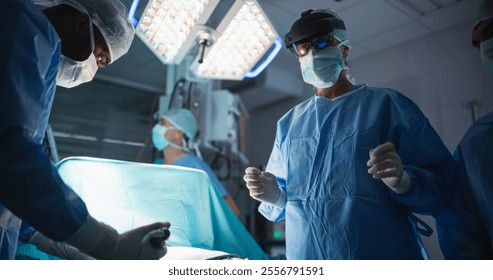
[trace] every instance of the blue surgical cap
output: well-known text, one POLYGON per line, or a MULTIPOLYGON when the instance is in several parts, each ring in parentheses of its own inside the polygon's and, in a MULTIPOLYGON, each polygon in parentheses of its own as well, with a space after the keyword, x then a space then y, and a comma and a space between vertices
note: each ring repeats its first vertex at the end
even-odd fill
POLYGON ((189 110, 180 108, 173 108, 164 113, 161 117, 167 120, 175 127, 183 132, 187 136, 189 140, 193 141, 195 137, 197 130, 197 123, 194 116, 189 110))

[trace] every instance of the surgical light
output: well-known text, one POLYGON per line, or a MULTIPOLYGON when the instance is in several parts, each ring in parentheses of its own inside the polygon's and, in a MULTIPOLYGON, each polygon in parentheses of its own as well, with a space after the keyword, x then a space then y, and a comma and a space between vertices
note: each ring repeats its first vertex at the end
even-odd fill
POLYGON ((195 41, 195 36, 197 25, 205 24, 220 0, 150 0, 147 5, 140 20, 137 25, 136 29, 136 33, 143 41, 159 58, 164 64, 179 64, 195 41))
MULTIPOLYGON (((136 27, 137 34, 151 51, 165 64, 180 64, 194 46, 199 46, 199 53, 189 69, 198 77, 212 79, 223 79, 240 80, 245 77, 253 78, 263 71, 274 58, 280 50, 281 40, 258 3, 254 0, 149 0, 141 17, 137 18, 136 13, 140 0, 133 0, 129 14, 130 18, 136 27)), ((193 60, 187 60, 189 64, 193 60)))
POLYGON ((235 2, 217 28, 217 32, 221 34, 208 50, 203 60, 202 64, 197 61, 192 62, 191 69, 194 74, 199 77, 215 79, 242 80, 259 61, 271 47, 278 37, 277 33, 257 2, 254 0, 243 0, 235 2))

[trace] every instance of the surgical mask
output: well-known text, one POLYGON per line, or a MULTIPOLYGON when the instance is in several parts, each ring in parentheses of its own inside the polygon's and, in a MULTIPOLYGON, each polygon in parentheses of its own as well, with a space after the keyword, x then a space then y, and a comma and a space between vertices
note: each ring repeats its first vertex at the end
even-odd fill
POLYGON ((89 22, 90 28, 91 53, 87 59, 83 61, 76 61, 68 57, 61 55, 61 59, 58 72, 56 81, 58 86, 61 86, 67 88, 71 88, 90 81, 93 79, 98 69, 97 61, 93 52, 95 47, 92 21, 89 22))
POLYGON ((485 40, 480 43, 481 56, 483 65, 488 73, 492 76, 493 76, 493 38, 488 38, 490 39, 485 40))
POLYGON ((167 127, 160 124, 157 124, 153 127, 152 132, 152 138, 153 144, 156 149, 160 151, 164 150, 167 146, 171 146, 176 148, 179 149, 183 149, 183 147, 181 147, 169 141, 165 136, 166 132, 171 129, 177 129, 175 128, 167 128, 167 127))
POLYGON ((307 83, 319 88, 327 88, 333 86, 338 79, 340 74, 346 67, 343 61, 339 46, 328 46, 319 50, 312 49, 307 55, 299 58, 303 79, 307 83))

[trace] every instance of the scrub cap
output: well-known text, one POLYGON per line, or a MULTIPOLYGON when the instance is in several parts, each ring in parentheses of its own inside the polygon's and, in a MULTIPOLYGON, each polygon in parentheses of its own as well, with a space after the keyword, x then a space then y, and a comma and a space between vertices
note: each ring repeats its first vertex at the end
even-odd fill
POLYGON ((302 13, 300 18, 293 23, 290 30, 285 37, 285 43, 288 48, 293 43, 321 33, 330 32, 339 41, 349 48, 351 47, 348 39, 344 22, 337 14, 328 8, 324 9, 308 10, 302 13))
POLYGON ((479 2, 479 6, 478 13, 476 17, 476 21, 474 27, 475 29, 479 23, 484 20, 488 19, 493 18, 493 0, 480 0, 479 2))
POLYGON ((192 142, 195 137, 197 130, 197 123, 194 116, 189 110, 180 108, 174 108, 165 112, 161 117, 167 120, 173 124, 173 126, 182 131, 188 138, 192 142))
POLYGON ((133 40, 135 34, 135 30, 128 17, 127 9, 122 3, 117 0, 32 0, 33 3, 41 6, 50 7, 62 4, 69 5, 83 13, 87 13, 93 22, 98 28, 102 34, 108 46, 111 57, 111 63, 115 61, 125 54, 126 54, 133 40))

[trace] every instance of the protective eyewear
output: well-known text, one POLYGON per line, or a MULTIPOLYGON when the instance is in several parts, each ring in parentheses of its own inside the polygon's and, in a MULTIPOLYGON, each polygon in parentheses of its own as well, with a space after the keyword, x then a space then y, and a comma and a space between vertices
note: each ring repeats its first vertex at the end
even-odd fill
POLYGON ((328 46, 337 46, 339 42, 330 34, 321 34, 323 35, 314 36, 304 40, 292 44, 288 47, 297 57, 302 57, 306 55, 313 49, 320 50, 328 46))

